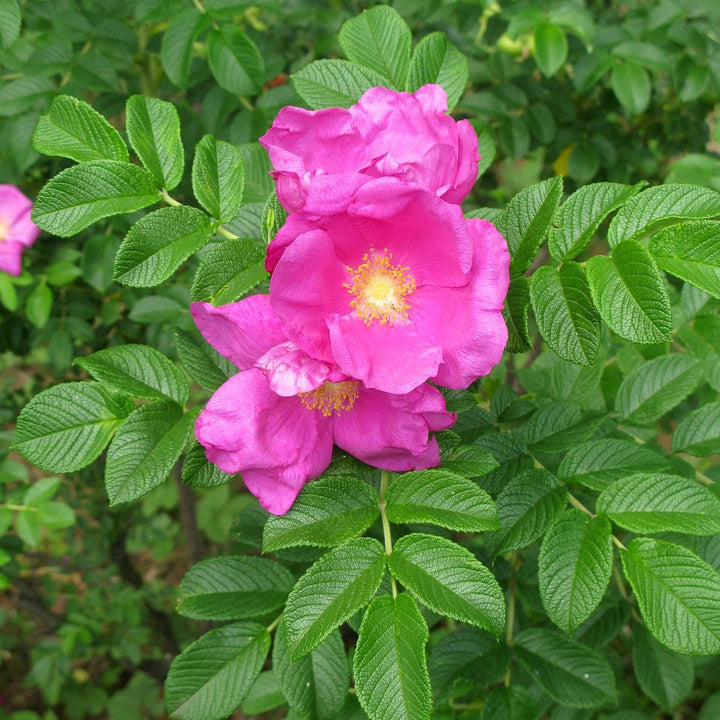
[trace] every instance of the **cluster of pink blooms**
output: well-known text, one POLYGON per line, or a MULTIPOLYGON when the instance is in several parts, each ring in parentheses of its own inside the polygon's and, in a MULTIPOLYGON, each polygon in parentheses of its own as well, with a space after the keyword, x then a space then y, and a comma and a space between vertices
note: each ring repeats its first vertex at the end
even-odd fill
POLYGON ((439 447, 430 432, 450 428, 456 417, 446 410, 443 395, 427 381, 449 388, 464 388, 499 363, 508 335, 501 312, 509 281, 509 256, 505 240, 488 221, 465 218, 459 206, 477 177, 479 156, 476 134, 467 121, 455 122, 447 113, 446 95, 438 85, 428 85, 411 94, 373 87, 350 109, 332 108, 316 111, 285 107, 260 142, 270 153, 278 198, 290 216, 267 249, 266 266, 271 275, 269 296, 257 295, 222 307, 196 302, 191 308, 196 323, 207 341, 241 370, 218 389, 197 421, 196 434, 210 460, 228 473, 241 473, 246 485, 272 514, 286 513, 305 482, 320 475, 330 462, 333 444, 373 466, 395 472, 439 466, 439 447))
POLYGON ((31 219, 32 201, 13 185, 0 184, 0 271, 16 276, 21 274, 22 253, 25 247, 32 246, 40 231, 31 219))

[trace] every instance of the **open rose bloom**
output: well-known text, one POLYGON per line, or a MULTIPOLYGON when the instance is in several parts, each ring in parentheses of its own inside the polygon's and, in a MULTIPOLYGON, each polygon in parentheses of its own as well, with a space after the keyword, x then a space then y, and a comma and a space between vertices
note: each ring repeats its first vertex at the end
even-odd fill
POLYGON ((403 181, 423 184, 447 202, 460 203, 468 194, 477 177, 479 157, 477 135, 468 121, 455 122, 447 113, 447 98, 443 89, 436 85, 426 85, 413 94, 393 91, 382 87, 371 88, 351 108, 331 108, 314 111, 293 107, 282 108, 271 129, 259 141, 270 153, 278 198, 285 209, 291 212, 302 208, 313 180, 324 173, 333 175, 359 173, 372 177, 395 177, 403 181))
POLYGON ((21 274, 23 249, 33 244, 40 231, 31 219, 32 201, 28 198, 14 185, 0 185, 0 271, 16 276, 21 274))
POLYGON ((246 485, 268 511, 278 514, 287 512, 305 482, 320 475, 330 463, 333 443, 370 465, 389 470, 406 471, 439 465, 438 442, 428 432, 445 429, 453 424, 456 416, 446 411, 441 393, 426 383, 407 394, 391 394, 369 389, 340 371, 334 363, 313 359, 288 340, 265 295, 259 295, 218 308, 206 303, 194 303, 190 310, 205 339, 241 370, 218 388, 195 425, 197 438, 205 447, 208 458, 229 474, 241 472, 246 485))
POLYGON ((271 155, 279 200, 291 214, 267 249, 266 266, 271 273, 270 296, 256 296, 222 307, 195 302, 190 310, 205 339, 242 370, 218 389, 197 421, 196 434, 209 459, 227 473, 241 473, 248 488, 271 513, 286 513, 305 482, 320 475, 329 464, 334 444, 374 467, 398 472, 439 466, 438 443, 429 433, 451 427, 456 417, 446 411, 442 394, 426 381, 451 388, 465 388, 499 363, 508 337, 502 313, 509 282, 509 255, 504 237, 487 221, 465 218, 459 205, 471 188, 478 171, 477 137, 469 123, 448 117, 445 92, 434 84, 410 94, 373 87, 353 107, 313 111, 285 107, 261 142, 271 155))

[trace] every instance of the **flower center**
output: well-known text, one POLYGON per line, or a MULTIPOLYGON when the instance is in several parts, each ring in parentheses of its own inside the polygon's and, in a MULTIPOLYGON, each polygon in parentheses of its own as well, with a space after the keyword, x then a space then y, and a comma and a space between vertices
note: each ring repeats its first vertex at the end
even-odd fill
POLYGON ((415 278, 407 274, 410 268, 392 264, 392 254, 386 249, 380 254, 372 248, 363 257, 363 263, 356 268, 346 266, 353 282, 344 285, 353 297, 349 304, 368 326, 375 321, 390 325, 408 317, 409 304, 406 299, 416 288, 415 278))
POLYGON ((0 241, 4 240, 6 237, 8 233, 8 226, 0 217, 0 241))
POLYGON ((353 381, 331 382, 327 381, 314 390, 298 394, 302 403, 308 410, 320 410, 324 416, 329 417, 334 413, 351 410, 358 396, 358 382, 353 381))

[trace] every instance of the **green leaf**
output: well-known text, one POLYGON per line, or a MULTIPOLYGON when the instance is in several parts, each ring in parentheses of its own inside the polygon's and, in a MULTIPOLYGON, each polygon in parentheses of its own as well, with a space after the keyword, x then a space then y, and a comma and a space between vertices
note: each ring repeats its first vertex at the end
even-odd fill
POLYGON ((615 247, 623 241, 635 239, 664 225, 671 224, 684 219, 702 219, 720 216, 720 193, 710 189, 688 184, 666 184, 649 188, 633 198, 619 211, 611 223, 608 232, 608 241, 611 247, 615 247))
POLYGON ((546 21, 535 26, 533 35, 535 58, 539 69, 545 77, 551 77, 563 66, 567 59, 568 47, 566 34, 558 27, 546 21))
POLYGON ((0 0, 0 47, 4 50, 12 46, 20 35, 21 25, 21 12, 17 0, 0 0))
POLYGON ((171 81, 180 88, 186 88, 189 84, 194 44, 199 35, 210 23, 210 18, 193 7, 185 10, 173 18, 162 36, 160 56, 164 72, 171 81))
POLYGON ((247 293, 268 277, 264 264, 264 249, 254 240, 239 238, 225 241, 216 245, 204 256, 196 272, 191 289, 191 298, 195 301, 206 301, 218 305, 234 302, 247 293))
POLYGON ((61 237, 71 237, 98 220, 115 215, 134 212, 158 202, 161 197, 151 173, 131 163, 107 160, 96 160, 73 166, 61 172, 50 180, 40 191, 35 202, 32 215, 34 222, 42 229, 61 237))
POLYGON ((128 318, 134 322, 151 324, 169 322, 177 320, 179 314, 188 309, 182 306, 178 301, 173 298, 161 295, 155 295, 142 297, 134 304, 128 318))
POLYGON ((468 61, 465 55, 449 42, 444 32, 434 32, 425 36, 417 45, 413 53, 409 71, 407 90, 413 93, 424 85, 432 83, 440 85, 446 92, 448 97, 448 110, 452 111, 465 90, 469 77, 468 61))
POLYGON ((47 77, 36 75, 26 75, 15 80, 7 81, 0 87, 0 117, 11 117, 16 116, 40 104, 45 106, 56 90, 54 83, 47 77))
POLYGON ((207 391, 213 392, 228 379, 238 371, 237 367, 230 361, 215 351, 197 332, 192 333, 177 329, 175 333, 177 351, 181 362, 194 382, 207 391))
POLYGON ((720 403, 710 403, 686 415, 680 422, 674 432, 672 442, 672 452, 685 452, 698 457, 704 457, 714 454, 720 453, 720 403))
POLYGON ((669 74, 673 71, 673 62, 666 52, 656 45, 648 43, 629 41, 631 42, 622 42, 612 48, 611 53, 615 56, 634 63, 651 71, 669 74))
POLYGON ((291 708, 295 709, 301 717, 310 720, 329 720, 337 717, 336 713, 340 711, 346 700, 349 681, 349 669, 342 639, 338 631, 334 631, 316 648, 309 654, 297 660, 291 658, 284 622, 280 623, 275 635, 273 653, 273 667, 279 682, 280 687, 291 708))
POLYGON ((74 363, 83 368, 95 379, 114 390, 119 390, 135 397, 153 399, 171 399, 182 405, 188 401, 190 392, 187 381, 181 371, 161 353, 147 346, 131 344, 125 344, 99 351, 85 358, 77 358, 74 363))
POLYGON ((595 233, 604 219, 612 212, 621 207, 639 192, 647 184, 643 181, 633 185, 604 182, 591 184, 578 189, 561 205, 554 218, 554 227, 549 228, 548 244, 551 255, 557 261, 572 259, 583 250, 595 233))
POLYGON ((259 715, 288 704, 279 686, 274 669, 262 671, 252 686, 242 703, 241 709, 247 716, 259 715))
POLYGON ((204 447, 195 440, 190 449, 185 455, 182 468, 182 480, 184 484, 193 487, 215 487, 230 482, 232 476, 225 473, 218 467, 209 461, 206 456, 204 447))
POLYGON ((126 129, 131 145, 144 165, 152 174, 159 185, 167 190, 171 190, 178 185, 182 178, 184 167, 184 152, 180 132, 180 121, 177 111, 172 103, 149 97, 134 95, 128 99, 126 106, 126 129))
POLYGON ((525 352, 531 348, 528 327, 528 311, 530 303, 529 284, 527 278, 521 276, 512 279, 507 294, 503 311, 503 317, 508 328, 508 341, 506 349, 510 352, 517 353, 525 352))
POLYGON ((595 431, 601 419, 596 418, 585 421, 581 420, 581 410, 579 405, 573 402, 557 401, 543 406, 536 410, 522 428, 520 435, 524 443, 536 452, 557 453, 566 451, 578 443, 587 440, 595 431))
POLYGON ((466 478, 479 478, 495 470, 499 465, 491 453, 484 451, 473 445, 461 445, 452 450, 443 460, 443 468, 454 475, 460 475, 466 478))
POLYGON ((548 266, 541 267, 533 275, 530 282, 530 297, 541 334, 551 349, 563 358, 580 365, 591 365, 598 353, 600 338, 600 318, 593 304, 585 274, 581 266, 571 262, 567 262, 558 269, 548 266))
POLYGON ((383 546, 374 538, 357 538, 337 547, 322 557, 299 579, 288 598, 284 615, 289 644, 294 658, 298 658, 308 653, 320 644, 334 630, 372 599, 379 587, 384 574, 386 557, 383 546))
POLYGON ((356 692, 362 706, 371 720, 429 720, 432 706, 430 683, 425 656, 425 648, 429 635, 426 623, 413 599, 408 595, 403 593, 394 598, 386 594, 375 598, 366 611, 361 625, 353 664, 356 692))
POLYGON ((386 511, 388 519, 395 523, 428 523, 463 532, 478 532, 500 529, 496 506, 490 496, 473 482, 461 476, 440 469, 410 472, 395 478, 389 487, 386 496, 386 511))
POLYGON ((129 159, 127 147, 116 129, 101 115, 87 103, 74 97, 66 95, 58 95, 53 100, 47 115, 40 116, 32 140, 34 149, 46 155, 65 157, 80 162, 105 159, 125 162, 129 159))
POLYGON ((631 114, 636 115, 644 112, 649 104, 652 86, 649 75, 646 70, 631 62, 624 62, 613 67, 610 79, 613 91, 620 104, 631 114))
POLYGON ((390 82, 391 87, 401 90, 405 88, 410 65, 411 53, 411 30, 400 15, 392 7, 381 5, 364 11, 359 15, 346 21, 342 26, 338 35, 338 41, 348 59, 377 73, 390 82))
POLYGON ((211 71, 220 86, 232 95, 255 95, 261 90, 265 77, 265 68, 263 58, 257 47, 239 27, 226 24, 217 29, 211 29, 207 41, 208 62, 211 71))
MULTIPOLYGON (((497 148, 491 129, 486 125, 474 119, 471 123, 477 134, 478 138, 478 151, 481 156, 478 169, 478 177, 485 173, 494 162, 497 148)), ((475 217, 483 217, 493 222, 497 216, 478 215, 475 217)), ((500 214, 499 210, 495 208, 484 208, 487 210, 500 214)), ((473 217, 472 213, 466 213, 467 218, 473 217)))
POLYGON ((608 703, 612 704, 616 702, 615 680, 611 669, 604 657, 590 648, 576 641, 549 630, 537 628, 530 628, 522 631, 515 636, 514 643, 518 656, 534 678, 551 698, 560 704, 575 708, 589 708, 608 703))
POLYGON ((138 408, 129 416, 115 435, 108 450, 105 473, 105 485, 111 505, 135 500, 148 492, 166 479, 183 450, 194 425, 199 409, 184 413, 181 407, 172 402, 155 401, 138 408))
POLYGON ((496 533, 490 533, 486 536, 488 545, 495 555, 528 546, 545 533, 565 507, 567 500, 567 492, 553 475, 545 470, 535 469, 516 474, 500 492, 496 499, 500 521, 503 529, 496 533))
POLYGON ((591 518, 579 510, 570 509, 563 513, 545 535, 540 549, 538 574, 540 592, 543 604, 551 620, 566 633, 571 634, 588 618, 597 607, 605 592, 611 573, 613 560, 610 523, 604 517, 591 518))
POLYGON ((46 325, 50 317, 53 301, 52 291, 42 282, 35 286, 26 299, 25 304, 25 310, 28 321, 37 328, 41 328, 46 325))
POLYGON ((211 135, 205 135, 196 145, 192 171, 192 185, 195 196, 206 211, 221 222, 232 220, 238 214, 242 202, 245 179, 244 163, 241 152, 232 144, 215 138, 211 135))
POLYGON ((539 715, 537 702, 525 687, 518 685, 496 687, 488 696, 480 720, 537 720, 539 715))
POLYGON ((720 298, 720 222, 705 220, 699 220, 679 224, 661 231, 651 239, 649 249, 661 269, 682 279, 716 298, 720 298))
POLYGON ((465 548, 445 538, 418 533, 412 533, 401 538, 396 542, 388 559, 389 570, 419 601, 435 612, 488 630, 496 635, 502 634, 505 626, 505 603, 503 593, 491 572, 465 548))
POLYGON ((52 472, 69 473, 84 468, 98 457, 129 411, 126 406, 113 400, 99 384, 84 382, 59 384, 34 397, 22 410, 17 420, 15 449, 22 453, 25 458, 42 469, 52 472))
POLYGON ((211 230, 209 217, 199 209, 182 205, 161 208, 146 215, 133 225, 121 245, 115 259, 113 280, 123 284, 134 287, 154 287, 164 282, 193 254, 207 243, 211 230))
POLYGON ((313 110, 331 107, 349 107, 356 103, 363 94, 372 87, 382 86, 385 82, 382 75, 348 61, 336 59, 321 59, 308 64, 292 76, 293 84, 297 92, 313 110))
POLYGON ((203 620, 235 620, 264 616, 282 606, 294 584, 294 577, 286 568, 271 560, 258 557, 232 556, 222 556, 207 559, 192 566, 181 581, 177 597, 177 612, 186 617, 203 620))
POLYGON ((496 225, 507 240, 512 259, 510 269, 512 275, 521 275, 528 269, 544 239, 553 217, 562 198, 563 186, 562 176, 557 176, 521 190, 509 203, 498 218, 496 225))
POLYGON ((640 344, 653 344, 670 340, 672 323, 669 299, 665 290, 662 276, 649 252, 641 245, 633 241, 627 241, 615 246, 612 257, 597 255, 587 261, 586 272, 592 296, 602 318, 612 330, 622 337, 640 344))
POLYGON ((270 647, 270 636, 263 626, 250 622, 239 622, 210 631, 186 648, 172 663, 165 684, 165 694, 168 709, 172 717, 182 720, 224 720, 240 704, 260 672, 270 647))
POLYGON ((720 652, 720 575, 713 567, 686 548, 664 541, 645 538, 635 538, 625 551, 620 552, 626 576, 636 596, 641 613, 650 631, 661 643, 681 654, 713 655, 720 652))
POLYGON ((57 492, 61 483, 61 479, 56 477, 43 478, 35 482, 28 488, 23 497, 22 505, 37 506, 51 499, 57 492))
POLYGON ((641 425, 650 423, 663 415, 681 402, 696 388, 702 377, 702 366, 695 358, 677 353, 655 358, 640 365, 624 378, 616 396, 615 407, 624 423, 641 425))
POLYGON ((694 667, 691 659, 676 653, 661 644, 640 625, 634 625, 632 633, 632 663, 635 676, 643 692, 656 703, 669 712, 679 704, 689 693, 692 688, 694 677, 694 667))
POLYGON ((633 532, 642 533, 674 532, 704 536, 720 533, 720 499, 694 481, 683 477, 666 474, 638 473, 616 481, 603 491, 597 501, 597 512, 608 515, 613 522, 633 532))
POLYGON ((261 225, 262 237, 267 246, 274 239, 277 233, 283 226, 287 218, 288 214, 280 203, 274 190, 268 197, 263 208, 261 220, 261 225))
POLYGON ((615 480, 641 470, 647 472, 669 470, 668 460, 660 454, 634 441, 610 438, 592 440, 570 449, 563 459, 558 469, 558 476, 562 481, 579 483, 595 490, 602 490, 615 480))
POLYGON ((53 529, 60 529, 70 527, 75 523, 75 516, 72 508, 62 502, 50 501, 38 506, 37 516, 42 526, 53 529))
POLYGON ((37 512, 30 510, 23 510, 17 516, 15 527, 17 533, 21 540, 27 545, 31 547, 37 547, 40 541, 42 526, 37 512))
POLYGON ((379 513, 379 499, 374 487, 357 478, 339 475, 321 478, 305 486, 288 512, 281 516, 271 516, 265 526, 263 537, 263 550, 268 553, 284 548, 306 545, 321 547, 335 546, 360 535, 374 522, 379 513))
POLYGON ((478 684, 489 685, 502 679, 511 660, 509 648, 498 643, 496 638, 489 633, 470 626, 463 625, 442 637, 432 646, 429 657, 428 666, 435 704, 440 703, 453 693, 455 684, 468 681, 478 684))

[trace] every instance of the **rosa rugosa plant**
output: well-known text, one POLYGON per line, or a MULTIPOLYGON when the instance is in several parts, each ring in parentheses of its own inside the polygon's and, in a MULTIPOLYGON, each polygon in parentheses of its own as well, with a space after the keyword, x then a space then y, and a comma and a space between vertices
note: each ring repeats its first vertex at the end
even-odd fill
MULTIPOLYGON (((494 129, 476 124, 483 187, 470 189, 465 169, 479 162, 466 122, 445 116, 440 85, 460 117, 500 112, 500 147, 521 146, 526 113, 540 138, 552 122, 511 78, 521 65, 500 48, 487 65, 485 55, 511 18, 513 37, 535 32, 535 59, 545 75, 561 72, 568 24, 588 38, 587 12, 578 5, 501 9, 451 2, 453 43, 440 31, 414 42, 410 28, 395 10, 382 4, 343 22, 337 41, 346 58, 309 61, 285 87, 248 34, 255 14, 242 30, 226 4, 207 1, 157 29, 170 82, 189 87, 169 101, 133 94, 111 123, 79 98, 59 94, 36 126, 35 148, 71 161, 38 192, 32 217, 44 231, 97 249, 96 222, 123 235, 114 259, 116 321, 107 347, 82 346, 72 378, 32 397, 18 417, 15 446, 30 462, 88 489, 97 460, 115 514, 142 497, 154 502, 172 474, 184 497, 205 499, 220 485, 243 504, 225 544, 187 570, 176 591, 177 612, 189 622, 164 686, 168 713, 183 720, 223 720, 239 707, 244 715, 334 719, 609 718, 712 717, 720 689, 719 426, 720 192, 695 185, 601 182, 567 190, 562 164, 492 162, 494 129), (269 513, 244 490, 242 474, 275 513, 269 513), (224 89, 203 92, 210 72, 224 89), (263 133, 274 168, 254 138, 263 133)), ((627 40, 616 55, 603 50, 577 69, 572 85, 552 80, 558 113, 591 103, 578 88, 609 71, 623 107, 606 119, 615 128, 638 128, 629 56, 648 61, 647 47, 627 40)), ((632 31, 651 34, 676 16, 671 8, 640 23, 634 9, 632 31)), ((548 86, 529 73, 522 86, 541 95, 548 86)), ((561 142, 592 147, 586 129, 561 142)), ((225 507, 204 508, 215 531, 225 507)), ((695 30, 683 21, 678 30, 686 40, 695 30)), ((703 54, 711 38, 691 44, 703 54)))

